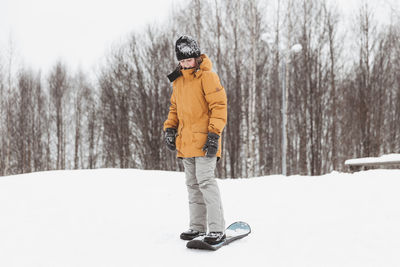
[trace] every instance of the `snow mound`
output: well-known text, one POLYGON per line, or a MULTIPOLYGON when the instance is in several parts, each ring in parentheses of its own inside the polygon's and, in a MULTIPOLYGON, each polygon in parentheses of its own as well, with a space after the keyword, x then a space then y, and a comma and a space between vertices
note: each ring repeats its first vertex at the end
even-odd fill
POLYGON ((400 154, 388 154, 378 157, 370 157, 362 158, 350 159, 345 161, 345 165, 365 165, 378 163, 383 164, 393 163, 400 162, 400 154))

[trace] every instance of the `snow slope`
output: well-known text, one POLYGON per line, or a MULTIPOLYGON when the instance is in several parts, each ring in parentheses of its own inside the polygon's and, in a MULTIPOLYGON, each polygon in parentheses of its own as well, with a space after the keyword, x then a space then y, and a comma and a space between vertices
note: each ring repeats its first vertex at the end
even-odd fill
POLYGON ((85 266, 175 266, 297 266, 317 267, 326 266, 400 266, 400 170, 376 170, 351 174, 335 173, 317 177, 292 176, 287 178, 280 176, 271 176, 249 179, 219 180, 227 224, 237 220, 247 221, 252 226, 252 234, 215 252, 190 250, 185 247, 185 242, 179 239, 180 232, 187 229, 188 211, 183 173, 173 172, 108 169, 98 170, 60 171, 37 173, 16 176, 0 177, 0 266, 8 267, 17 266, 85 266))

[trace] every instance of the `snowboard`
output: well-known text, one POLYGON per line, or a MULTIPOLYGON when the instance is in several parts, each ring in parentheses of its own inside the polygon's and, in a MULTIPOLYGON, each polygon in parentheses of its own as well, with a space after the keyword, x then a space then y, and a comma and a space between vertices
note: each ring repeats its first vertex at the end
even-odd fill
POLYGON ((247 223, 243 222, 233 222, 225 231, 226 239, 223 241, 217 244, 213 245, 211 245, 203 241, 204 237, 198 237, 188 242, 187 243, 187 248, 195 249, 210 250, 215 251, 222 247, 231 243, 236 240, 240 239, 250 234, 251 233, 251 229, 249 225, 247 223))

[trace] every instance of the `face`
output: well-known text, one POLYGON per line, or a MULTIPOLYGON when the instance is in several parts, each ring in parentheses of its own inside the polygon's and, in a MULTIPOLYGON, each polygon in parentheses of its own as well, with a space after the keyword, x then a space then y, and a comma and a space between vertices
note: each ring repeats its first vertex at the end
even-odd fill
POLYGON ((184 59, 179 61, 181 66, 183 67, 181 68, 187 69, 195 67, 195 59, 193 58, 187 58, 189 59, 184 59))

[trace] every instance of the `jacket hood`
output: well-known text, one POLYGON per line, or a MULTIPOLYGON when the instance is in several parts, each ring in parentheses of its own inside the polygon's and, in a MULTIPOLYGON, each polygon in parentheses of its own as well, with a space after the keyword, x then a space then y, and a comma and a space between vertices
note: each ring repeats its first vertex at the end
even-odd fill
POLYGON ((211 71, 212 69, 212 63, 210 59, 209 59, 207 55, 203 54, 201 54, 201 58, 203 59, 202 63, 200 65, 200 70, 207 71, 211 71))
MULTIPOLYGON (((211 71, 212 69, 212 63, 210 59, 204 54, 202 54, 201 57, 203 60, 199 67, 199 69, 195 72, 193 77, 196 78, 200 78, 202 75, 204 71, 211 71)), ((190 76, 192 73, 192 71, 186 70, 182 70, 183 75, 186 77, 190 76)))

